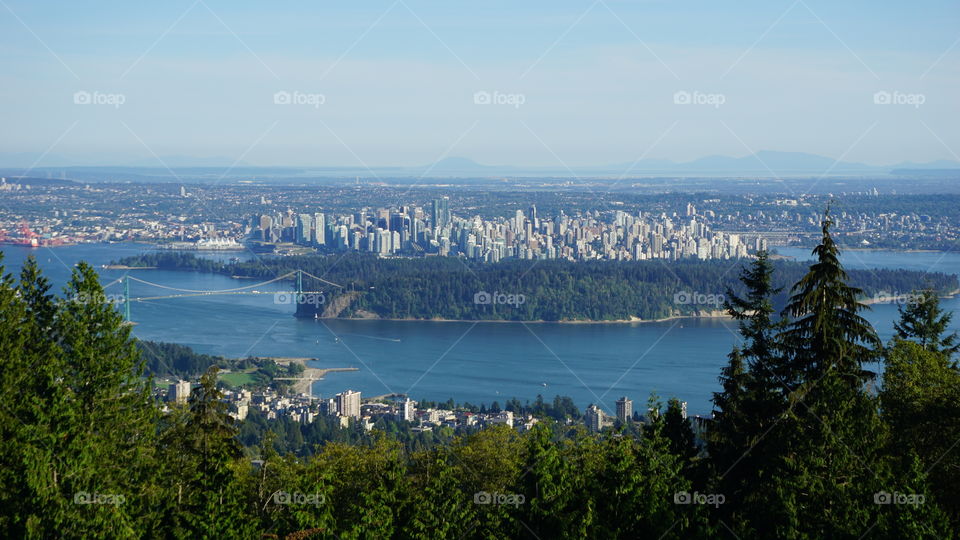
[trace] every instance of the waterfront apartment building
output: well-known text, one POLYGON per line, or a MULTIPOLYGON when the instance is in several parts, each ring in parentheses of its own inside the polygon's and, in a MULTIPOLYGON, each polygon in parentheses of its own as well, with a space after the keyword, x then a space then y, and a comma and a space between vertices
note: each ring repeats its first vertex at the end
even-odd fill
POLYGON ((622 423, 628 422, 632 417, 632 401, 625 396, 624 396, 616 401, 616 411, 617 419, 622 423))
POLYGON ((416 412, 414 400, 407 398, 398 405, 397 418, 400 421, 414 421, 416 412))
POLYGON ((512 411, 503 411, 492 417, 488 421, 492 424, 502 424, 506 425, 510 427, 514 427, 514 417, 512 411))
POLYGON ((326 399, 321 399, 319 406, 320 412, 325 415, 332 416, 337 416, 337 400, 332 398, 328 398, 326 399))
POLYGON ((595 405, 591 404, 584 413, 584 420, 589 430, 596 432, 601 431, 604 421, 604 414, 602 410, 595 405))
POLYGON ((168 400, 175 403, 180 404, 187 403, 191 390, 191 382, 181 380, 180 381, 170 384, 168 388, 168 400))
POLYGON ((360 418, 360 411, 361 393, 358 391, 347 390, 336 395, 337 410, 340 416, 352 418, 360 418))

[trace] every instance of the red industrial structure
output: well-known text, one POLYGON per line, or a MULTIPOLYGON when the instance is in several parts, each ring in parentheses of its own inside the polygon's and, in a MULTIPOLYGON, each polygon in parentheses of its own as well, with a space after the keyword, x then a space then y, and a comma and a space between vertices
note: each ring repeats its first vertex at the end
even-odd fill
POLYGON ((0 243, 29 247, 53 246, 64 245, 65 239, 61 238, 43 239, 40 234, 30 229, 28 222, 24 219, 19 226, 19 236, 12 236, 5 230, 0 230, 0 243))

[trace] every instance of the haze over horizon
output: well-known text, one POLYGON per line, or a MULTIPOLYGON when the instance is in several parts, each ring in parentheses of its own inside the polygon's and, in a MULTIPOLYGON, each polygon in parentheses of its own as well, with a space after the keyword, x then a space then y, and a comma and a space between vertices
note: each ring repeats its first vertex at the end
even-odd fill
POLYGON ((552 3, 549 17, 534 5, 435 6, 416 1, 377 2, 354 5, 238 6, 228 2, 199 0, 151 5, 82 6, 58 1, 39 5, 13 0, 0 13, 2 65, 7 76, 0 107, 8 127, 0 137, 0 167, 91 165, 185 166, 190 163, 229 166, 419 167, 459 155, 484 165, 570 169, 663 160, 685 163, 713 156, 743 157, 763 151, 809 153, 839 161, 885 167, 907 162, 959 161, 960 135, 955 124, 960 76, 960 8, 947 1, 918 5, 800 1, 750 2, 734 6, 609 1, 552 3))

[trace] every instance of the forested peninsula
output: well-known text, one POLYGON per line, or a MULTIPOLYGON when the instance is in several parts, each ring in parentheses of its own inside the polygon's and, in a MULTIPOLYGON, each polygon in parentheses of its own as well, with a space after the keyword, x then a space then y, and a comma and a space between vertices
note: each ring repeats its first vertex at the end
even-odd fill
MULTIPOLYGON (((300 269, 305 272, 302 278, 303 290, 321 293, 286 299, 297 304, 297 316, 313 318, 360 318, 406 320, 531 321, 588 322, 647 321, 678 317, 705 317, 723 314, 723 302, 730 293, 741 294, 744 286, 736 278, 750 260, 610 261, 518 260, 484 263, 449 257, 385 258, 356 253, 259 258, 242 262, 223 263, 180 252, 155 252, 122 259, 116 263, 132 267, 210 272, 265 281, 300 269), (336 286, 305 275, 320 277, 336 286)), ((931 290, 942 296, 958 290, 957 275, 894 269, 867 270, 848 270, 851 285, 862 290, 861 300, 870 303, 898 303, 916 290, 931 290)), ((794 283, 809 269, 804 263, 787 260, 773 261, 775 285, 782 290, 772 298, 778 309, 787 303, 786 285, 794 283)), ((291 292, 296 285, 294 278, 288 279, 291 292)))

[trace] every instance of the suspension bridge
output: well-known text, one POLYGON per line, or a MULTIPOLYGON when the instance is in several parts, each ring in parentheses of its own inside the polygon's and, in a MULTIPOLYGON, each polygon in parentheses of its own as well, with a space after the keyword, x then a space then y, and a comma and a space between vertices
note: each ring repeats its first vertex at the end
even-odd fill
POLYGON ((299 269, 297 269, 268 280, 246 286, 228 289, 216 290, 198 290, 181 288, 150 282, 127 274, 103 286, 104 290, 111 286, 118 284, 123 284, 123 295, 114 302, 123 304, 123 314, 126 322, 132 322, 131 313, 131 303, 135 302, 206 296, 235 295, 267 295, 274 296, 282 294, 289 294, 289 301, 284 303, 296 304, 302 302, 306 295, 324 294, 324 290, 304 290, 303 283, 304 276, 335 288, 343 289, 343 286, 299 269), (133 297, 130 292, 131 281, 171 292, 171 294, 133 297), (266 285, 295 277, 295 287, 291 293, 284 293, 276 291, 262 291, 258 289, 266 285))

